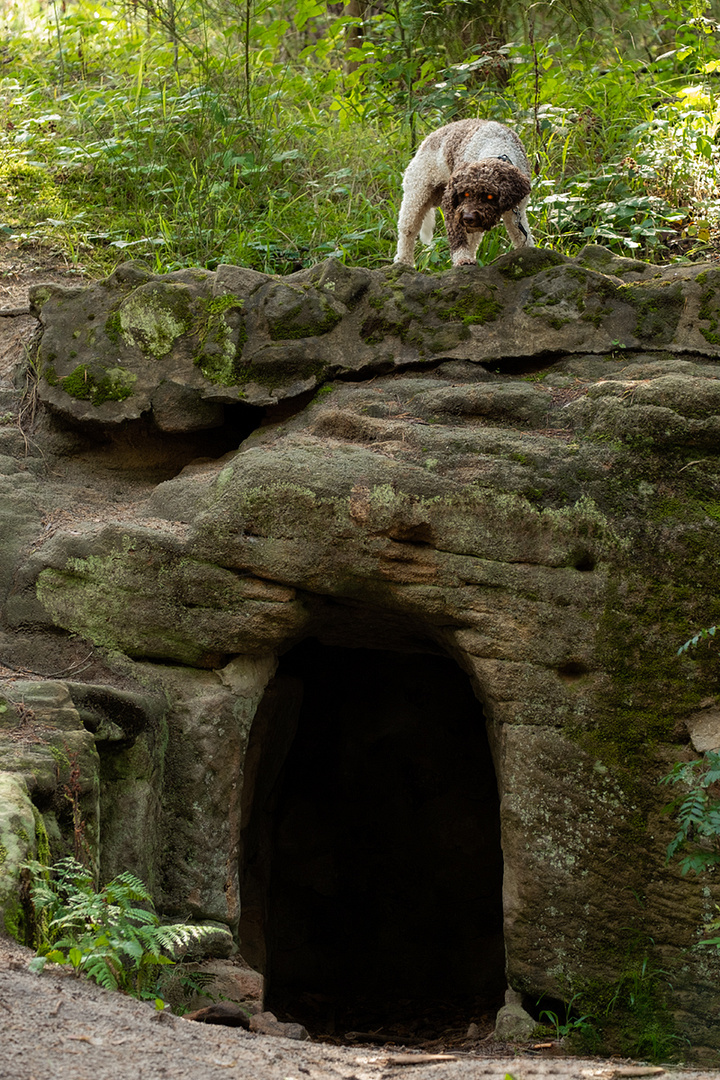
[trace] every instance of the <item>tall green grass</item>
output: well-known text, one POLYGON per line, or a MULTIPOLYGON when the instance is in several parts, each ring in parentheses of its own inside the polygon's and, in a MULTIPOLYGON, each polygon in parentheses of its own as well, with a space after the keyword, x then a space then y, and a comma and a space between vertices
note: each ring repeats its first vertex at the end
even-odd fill
MULTIPOLYGON (((348 22, 318 0, 273 5, 204 0, 130 6, 69 0, 64 10, 52 0, 48 8, 30 2, 14 7, 6 22, 0 81, 0 235, 51 247, 99 271, 130 257, 143 258, 159 271, 232 262, 284 274, 332 255, 351 264, 378 267, 392 260, 402 173, 419 139, 435 126, 463 116, 481 115, 514 125, 527 144, 536 174, 530 213, 537 241, 571 255, 587 242, 605 243, 616 251, 658 260, 702 257, 717 250, 720 33, 711 8, 700 3, 690 18, 680 6, 618 5, 613 18, 594 30, 551 20, 514 26, 515 41, 469 46, 461 63, 443 46, 441 29, 417 22, 418 0, 403 0, 369 22, 357 49, 347 52, 348 22)), ((448 266, 446 243, 439 228, 433 247, 419 252, 419 266, 430 269, 448 266)), ((483 240, 480 260, 492 259, 509 245, 501 229, 483 240)))

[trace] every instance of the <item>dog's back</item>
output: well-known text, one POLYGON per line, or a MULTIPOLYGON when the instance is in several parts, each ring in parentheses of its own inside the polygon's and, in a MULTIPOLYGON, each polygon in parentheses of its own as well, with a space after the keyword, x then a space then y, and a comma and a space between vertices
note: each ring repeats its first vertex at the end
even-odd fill
POLYGON ((487 158, 506 158, 529 176, 530 167, 522 142, 514 131, 497 122, 480 119, 465 119, 448 124, 428 135, 417 151, 424 158, 435 157, 439 166, 441 160, 450 174, 461 164, 487 158))

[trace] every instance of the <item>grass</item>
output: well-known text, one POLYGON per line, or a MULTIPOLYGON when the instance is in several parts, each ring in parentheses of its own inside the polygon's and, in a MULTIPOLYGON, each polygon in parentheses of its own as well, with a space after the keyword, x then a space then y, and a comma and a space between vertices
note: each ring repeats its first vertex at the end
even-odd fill
MULTIPOLYGON (((59 250, 69 259, 104 272, 126 258, 142 258, 158 271, 231 262, 283 275, 332 255, 350 264, 377 267, 392 261, 402 173, 417 140, 438 124, 470 114, 498 119, 516 127, 527 145, 536 170, 530 214, 537 242, 573 255, 587 242, 601 242, 618 252, 655 260, 700 258, 717 249, 718 81, 718 25, 702 2, 693 22, 679 7, 617 6, 612 24, 591 33, 571 23, 562 33, 549 22, 531 43, 527 28, 508 46, 471 48, 462 63, 453 62, 437 35, 431 47, 417 29, 417 1, 407 0, 369 25, 356 65, 346 66, 343 21, 318 0, 304 0, 288 7, 251 4, 249 24, 231 22, 206 0, 175 8, 173 0, 151 10, 176 14, 176 39, 149 17, 149 9, 75 1, 66 6, 19 3, 6 17, 0 88, 0 235, 59 250)), ((433 246, 418 254, 421 269, 443 269, 450 263, 440 228, 433 246)), ((510 246, 501 229, 485 236, 479 258, 486 263, 510 246)))

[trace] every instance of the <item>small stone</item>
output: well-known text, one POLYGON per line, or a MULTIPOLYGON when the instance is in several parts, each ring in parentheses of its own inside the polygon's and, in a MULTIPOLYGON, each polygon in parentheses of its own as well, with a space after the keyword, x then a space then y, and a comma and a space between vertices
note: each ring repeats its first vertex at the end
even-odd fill
POLYGON ((466 1035, 466 1039, 471 1040, 476 1040, 480 1038, 480 1029, 476 1023, 470 1023, 468 1027, 466 1035))
POLYGON ((522 995, 508 987, 505 996, 506 1004, 498 1011, 495 1030, 493 1034, 494 1041, 509 1042, 524 1040, 530 1037, 536 1025, 536 1021, 525 1011, 521 1004, 522 995))
POLYGON ((278 1021, 276 1016, 270 1012, 263 1012, 251 1017, 249 1023, 249 1030, 258 1034, 287 1038, 305 1042, 311 1038, 305 1027, 297 1023, 285 1023, 278 1021))

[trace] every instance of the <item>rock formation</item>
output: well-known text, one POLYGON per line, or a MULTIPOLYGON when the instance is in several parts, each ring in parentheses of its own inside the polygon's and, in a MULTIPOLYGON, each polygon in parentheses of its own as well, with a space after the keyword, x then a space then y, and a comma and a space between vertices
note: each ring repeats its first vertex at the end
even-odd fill
POLYGON ((507 985, 529 1006, 581 996, 582 1012, 618 1019, 641 994, 658 1032, 690 1040, 697 1052, 717 1050, 718 960, 711 950, 692 950, 715 909, 713 883, 683 878, 664 856, 673 828, 657 780, 700 748, 720 747, 717 654, 708 646, 678 658, 675 651, 695 631, 716 622, 720 552, 720 268, 694 265, 658 268, 591 247, 572 260, 537 248, 429 277, 400 266, 373 272, 329 262, 280 280, 235 266, 154 276, 132 263, 90 287, 35 286, 27 332, 40 328, 39 348, 5 375, 0 441, 0 654, 6 666, 0 722, 1 903, 7 929, 23 931, 18 868, 40 841, 54 858, 81 843, 104 880, 127 867, 149 882, 163 914, 216 922, 232 930, 246 960, 268 974, 268 1007, 313 1022, 297 1005, 305 991, 341 1003, 382 995, 503 1000, 507 985), (72 824, 73 804, 81 810, 82 836, 72 824))

